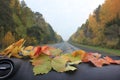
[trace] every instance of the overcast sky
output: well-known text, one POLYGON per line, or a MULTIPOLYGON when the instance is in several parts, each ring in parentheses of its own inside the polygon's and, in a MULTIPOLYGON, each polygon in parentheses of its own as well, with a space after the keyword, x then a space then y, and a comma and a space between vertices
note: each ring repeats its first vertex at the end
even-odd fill
POLYGON ((61 35, 64 40, 68 40, 71 35, 76 31, 78 27, 82 25, 84 22, 85 24, 86 19, 88 19, 89 14, 93 12, 98 6, 100 4, 104 3, 105 0, 23 0, 26 2, 27 6, 31 8, 33 11, 42 13, 46 21, 52 26, 55 31, 56 32, 61 35))

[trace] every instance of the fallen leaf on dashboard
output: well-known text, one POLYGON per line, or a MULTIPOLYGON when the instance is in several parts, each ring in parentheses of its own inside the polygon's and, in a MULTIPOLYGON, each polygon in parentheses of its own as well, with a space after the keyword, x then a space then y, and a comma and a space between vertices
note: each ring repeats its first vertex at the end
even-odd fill
POLYGON ((34 65, 33 69, 34 75, 41 74, 46 74, 47 73, 52 69, 51 64, 51 58, 48 56, 44 54, 41 54, 40 56, 31 60, 33 67, 34 65))
POLYGON ((22 48, 24 43, 25 43, 25 40, 24 39, 20 39, 20 40, 12 44, 5 49, 1 52, 1 55, 11 57, 12 56, 17 58, 21 58, 23 57, 19 55, 19 51, 20 52, 22 48))
POLYGON ((82 61, 75 61, 71 62, 67 59, 64 58, 60 56, 57 57, 53 58, 52 62, 51 63, 52 66, 54 70, 56 70, 58 72, 73 71, 77 69, 77 68, 71 65, 78 64, 82 61))
POLYGON ((84 57, 86 53, 85 51, 81 50, 77 50, 73 52, 72 55, 75 56, 79 56, 81 60, 83 57, 84 59, 84 57))

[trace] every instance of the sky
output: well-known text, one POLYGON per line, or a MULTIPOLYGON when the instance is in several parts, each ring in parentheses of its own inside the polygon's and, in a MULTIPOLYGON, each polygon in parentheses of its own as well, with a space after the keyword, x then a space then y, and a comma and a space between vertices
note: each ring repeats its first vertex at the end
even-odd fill
POLYGON ((84 22, 85 24, 86 19, 88 19, 89 15, 90 14, 101 4, 103 4, 105 0, 23 0, 26 2, 27 6, 31 8, 32 10, 32 11, 36 12, 40 12, 48 23, 51 25, 55 32, 56 32, 60 35, 61 35, 64 40, 68 40, 73 33, 75 33, 79 26, 80 27, 84 22))

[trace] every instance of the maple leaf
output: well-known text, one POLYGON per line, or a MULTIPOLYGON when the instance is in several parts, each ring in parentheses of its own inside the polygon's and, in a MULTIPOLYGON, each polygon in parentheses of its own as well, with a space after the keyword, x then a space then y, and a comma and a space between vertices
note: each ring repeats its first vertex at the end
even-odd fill
POLYGON ((110 63, 119 64, 120 64, 120 60, 114 60, 111 58, 107 56, 103 58, 110 63))
POLYGON ((96 53, 89 53, 87 54, 86 54, 84 58, 81 60, 84 62, 89 62, 93 63, 96 67, 101 67, 105 64, 109 65, 109 64, 113 63, 116 64, 120 64, 120 60, 114 60, 111 58, 107 56, 102 58, 101 55, 102 54, 96 53))
POLYGON ((50 56, 51 55, 52 55, 51 51, 50 50, 56 49, 52 47, 50 47, 46 45, 47 46, 42 46, 41 51, 43 53, 50 56))
POLYGON ((86 53, 85 51, 81 50, 77 50, 73 52, 72 55, 75 56, 79 56, 81 60, 82 59, 83 59, 86 53))
POLYGON ((39 64, 41 65, 34 66, 33 70, 34 74, 34 75, 41 74, 46 74, 47 73, 52 69, 50 61, 46 61, 46 62, 39 64))
POLYGON ((39 57, 40 54, 45 54, 49 56, 53 53, 50 52, 50 50, 54 49, 54 48, 47 46, 37 46, 36 47, 35 46, 33 50, 33 54, 31 54, 31 56, 32 58, 39 57))
POLYGON ((36 64, 37 61, 41 61, 43 64, 43 62, 51 60, 52 59, 48 56, 44 54, 41 54, 39 57, 33 58, 31 61, 33 65, 35 61, 36 64))
POLYGON ((52 62, 51 63, 52 66, 54 70, 56 70, 58 72, 64 72, 65 70, 66 65, 67 61, 62 58, 60 56, 58 57, 53 58, 52 62))
POLYGON ((103 58, 105 59, 105 60, 111 63, 115 63, 115 61, 111 58, 107 56, 103 58))
POLYGON ((60 49, 54 49, 56 48, 50 50, 50 52, 52 57, 59 56, 62 52, 62 50, 60 49))
POLYGON ((41 54, 39 57, 35 58, 32 60, 31 59, 32 65, 34 65, 33 69, 34 75, 41 74, 46 74, 47 73, 52 69, 51 64, 51 58, 48 56, 44 54, 41 54))
POLYGON ((71 62, 80 61, 81 63, 81 58, 78 56, 74 56, 70 53, 66 53, 66 54, 61 55, 62 58, 66 60, 71 62))
POLYGON ((35 47, 34 52, 35 50, 34 56, 39 56, 42 52, 42 51, 40 46, 36 46, 38 47, 35 47))
MULTIPOLYGON (((77 69, 77 67, 76 69, 73 65, 72 67, 73 64, 69 64, 71 63, 66 59, 60 56, 56 56, 58 57, 53 58, 52 63, 51 61, 52 68, 58 72, 63 72, 72 70, 70 71, 73 71, 77 69)), ((75 64, 75 63, 74 62, 74 64, 75 64)))
POLYGON ((117 64, 120 64, 120 60, 115 60, 113 61, 117 64))
POLYGON ((32 46, 28 46, 26 47, 22 47, 21 50, 21 54, 24 56, 28 56, 32 58, 35 58, 34 54, 35 54, 34 48, 36 47, 32 46))

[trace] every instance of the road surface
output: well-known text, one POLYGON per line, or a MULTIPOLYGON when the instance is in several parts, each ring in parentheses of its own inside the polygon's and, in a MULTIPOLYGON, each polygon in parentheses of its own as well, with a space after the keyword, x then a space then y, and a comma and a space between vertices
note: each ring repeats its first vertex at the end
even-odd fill
POLYGON ((78 48, 72 45, 67 42, 63 42, 59 43, 51 45, 50 46, 61 49, 63 52, 64 53, 70 53, 76 50, 79 50, 81 48, 78 48))

